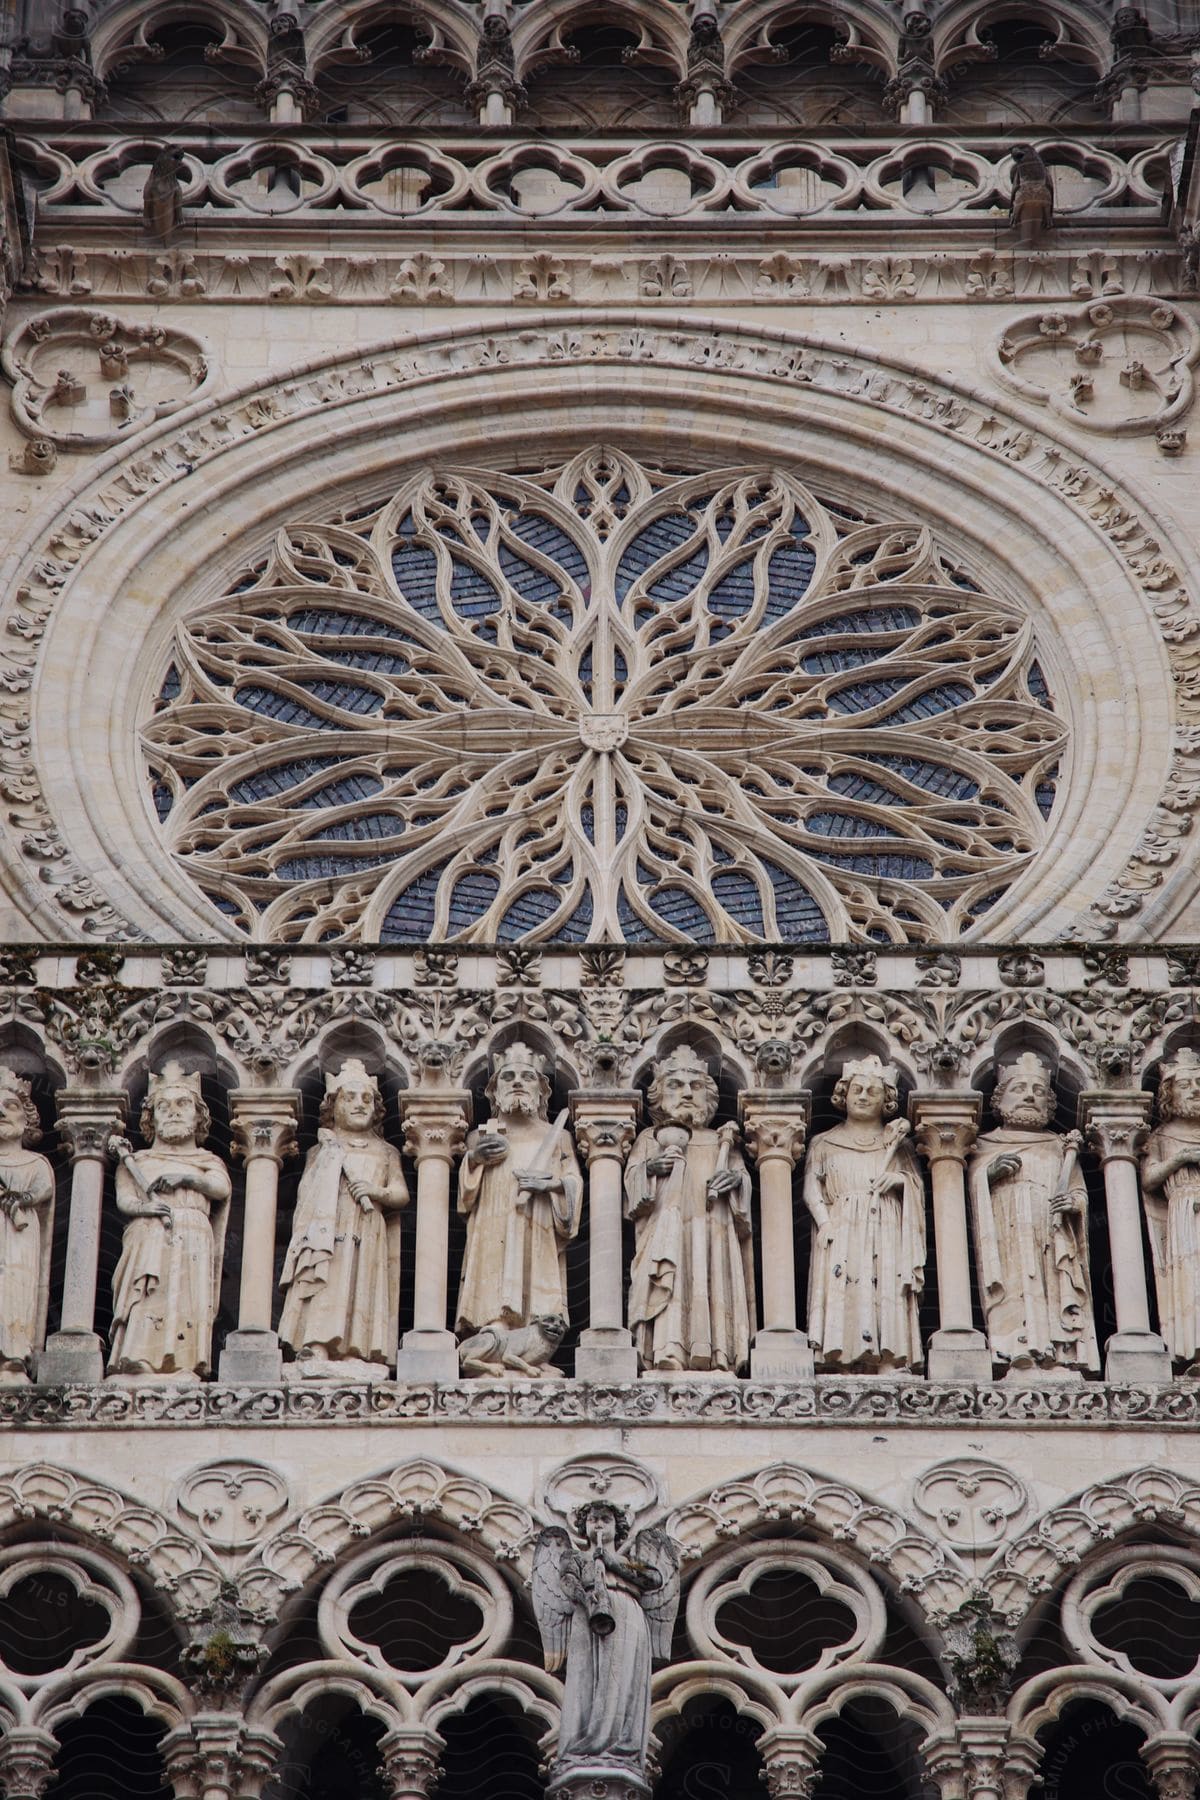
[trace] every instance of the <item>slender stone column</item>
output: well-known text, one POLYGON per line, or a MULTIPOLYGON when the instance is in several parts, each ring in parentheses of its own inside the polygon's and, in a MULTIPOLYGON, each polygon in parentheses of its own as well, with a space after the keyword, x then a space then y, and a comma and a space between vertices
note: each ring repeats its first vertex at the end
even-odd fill
POLYGON ((1079 1116, 1082 1127, 1102 1157, 1117 1329, 1106 1345, 1105 1380, 1116 1383, 1169 1382, 1171 1374, 1170 1356, 1163 1338, 1151 1330, 1143 1239, 1137 1160, 1150 1115, 1151 1097, 1138 1091, 1084 1093, 1079 1099, 1079 1116))
POLYGON ((407 1150, 417 1161, 417 1213, 414 1282, 414 1327, 404 1334, 398 1358, 397 1377, 401 1381, 446 1382, 459 1379, 456 1337, 447 1326, 450 1182, 452 1168, 463 1152, 471 1111, 471 1095, 465 1090, 446 1089, 423 1095, 418 1088, 400 1098, 407 1150))
POLYGON ((282 1355, 277 1333, 272 1328, 272 1307, 275 1290, 275 1248, 278 1181, 282 1160, 296 1153, 296 1128, 300 1118, 301 1094, 295 1089, 248 1088, 229 1093, 234 1155, 245 1159, 245 1184, 238 1326, 227 1338, 220 1358, 219 1377, 222 1382, 279 1384, 282 1376, 282 1355))
POLYGON ((818 1779, 824 1746, 819 1738, 804 1728, 778 1726, 770 1728, 762 1734, 758 1746, 764 1765, 762 1777, 771 1800, 809 1800, 818 1779))
POLYGON ((275 1734, 265 1729, 248 1727, 237 1713, 209 1712, 197 1714, 188 1724, 169 1732, 162 1743, 163 1760, 176 1800, 258 1800, 277 1768, 282 1746, 275 1734))
POLYGON ((37 1726, 13 1726, 0 1741, 0 1791, 6 1800, 40 1800, 53 1779, 59 1746, 57 1739, 48 1731, 37 1726))
POLYGON ((390 1800, 426 1800, 433 1792, 440 1774, 440 1754, 444 1747, 443 1740, 434 1732, 426 1728, 414 1727, 410 1729, 399 1728, 384 1735, 379 1744, 386 1790, 390 1800))
POLYGON ((1158 1800, 1195 1800, 1200 1772, 1200 1746, 1187 1731, 1159 1733, 1147 1739, 1140 1749, 1140 1754, 1149 1771, 1158 1800))
POLYGON ((123 1129, 128 1101, 123 1089, 63 1089, 58 1096, 58 1127, 72 1158, 72 1177, 66 1260, 60 1328, 50 1336, 38 1360, 38 1381, 46 1385, 97 1382, 103 1377, 103 1346, 94 1324, 103 1196, 109 1138, 123 1129))
POLYGON ((587 1161, 588 1171, 589 1265, 589 1327, 581 1333, 575 1360, 575 1374, 578 1379, 608 1382, 631 1381, 637 1379, 637 1356, 624 1318, 622 1225, 623 1219, 622 1171, 641 1117, 641 1096, 634 1090, 578 1089, 569 1098, 577 1145, 587 1161))
POLYGON ((756 1333, 751 1352, 751 1379, 769 1382, 813 1378, 814 1358, 806 1333, 797 1327, 793 1173, 803 1154, 811 1108, 811 1094, 805 1090, 751 1089, 739 1095, 739 1109, 746 1143, 758 1167, 760 1182, 759 1216, 762 1272, 761 1329, 756 1333))
POLYGON ((931 1168, 938 1279, 939 1328, 931 1338, 927 1352, 927 1372, 930 1380, 989 1381, 992 1376, 992 1359, 985 1335, 973 1325, 965 1186, 965 1160, 977 1134, 982 1107, 980 1095, 968 1093, 917 1092, 911 1096, 910 1111, 919 1145, 931 1168))

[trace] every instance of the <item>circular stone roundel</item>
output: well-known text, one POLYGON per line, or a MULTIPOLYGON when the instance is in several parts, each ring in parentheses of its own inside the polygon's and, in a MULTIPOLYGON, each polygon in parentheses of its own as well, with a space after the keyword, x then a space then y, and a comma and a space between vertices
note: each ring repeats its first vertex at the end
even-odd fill
POLYGON ((874 518, 818 498, 782 470, 756 466, 680 476, 598 448, 546 473, 516 477, 468 467, 425 470, 386 504, 293 525, 225 593, 179 626, 142 739, 148 788, 166 846, 217 907, 256 940, 506 941, 935 941, 970 931, 1043 846, 1065 740, 1026 616, 914 520, 874 518))

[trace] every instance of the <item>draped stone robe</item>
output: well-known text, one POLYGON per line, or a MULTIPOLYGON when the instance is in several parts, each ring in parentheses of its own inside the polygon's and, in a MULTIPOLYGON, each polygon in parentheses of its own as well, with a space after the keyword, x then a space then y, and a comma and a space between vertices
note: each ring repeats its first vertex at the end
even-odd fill
MULTIPOLYGON (((143 1182, 148 1186, 159 1176, 194 1169, 219 1181, 223 1196, 213 1203, 196 1187, 179 1186, 154 1197, 170 1206, 170 1223, 157 1216, 132 1216, 124 1228, 121 1253, 113 1278, 113 1312, 109 1368, 114 1372, 151 1372, 167 1374, 206 1374, 210 1371, 212 1332, 217 1310, 226 1219, 231 1186, 228 1172, 220 1158, 201 1147, 180 1151, 152 1146, 135 1153, 134 1160, 143 1182)), ((118 1203, 144 1204, 146 1199, 123 1164, 116 1173, 118 1203)))
POLYGON ((915 1154, 905 1141, 891 1151, 881 1133, 877 1144, 861 1145, 846 1125, 816 1135, 810 1147, 805 1169, 804 1198, 810 1212, 829 1211, 828 1234, 814 1224, 810 1265, 808 1333, 821 1360, 845 1368, 861 1362, 872 1368, 885 1356, 901 1367, 918 1367, 923 1359, 918 1314, 926 1254, 923 1182, 915 1154), (872 1183, 886 1171, 903 1176, 903 1192, 876 1193, 872 1183))
POLYGON ((20 1209, 15 1219, 9 1213, 0 1213, 0 1366, 16 1367, 27 1362, 44 1341, 49 1291, 50 1255, 53 1232, 54 1174, 48 1158, 33 1149, 13 1148, 0 1168, 0 1179, 8 1189, 29 1194, 32 1205, 20 1209))
MULTIPOLYGON (((569 1628, 566 1682, 556 1756, 560 1765, 618 1764, 641 1772, 649 1729, 652 1657, 650 1628, 644 1612, 640 1588, 621 1574, 622 1559, 612 1557, 601 1578, 614 1628, 605 1636, 591 1630, 588 1609, 582 1602, 575 1608, 569 1628)), ((583 1564, 594 1559, 580 1556, 581 1574, 583 1564)))
POLYGON ((350 1181, 362 1182, 377 1191, 404 1188, 398 1153, 379 1136, 364 1143, 343 1142, 332 1129, 323 1129, 308 1156, 299 1187, 293 1232, 279 1284, 287 1291, 278 1334, 298 1352, 310 1345, 323 1348, 331 1359, 389 1363, 395 1358, 398 1342, 400 1259, 400 1216, 395 1206, 383 1210, 375 1203, 365 1212, 350 1192, 350 1181))
POLYGON ((583 1188, 581 1172, 566 1131, 557 1134, 547 1155, 546 1144, 551 1128, 545 1119, 518 1117, 505 1121, 509 1150, 502 1163, 486 1164, 473 1157, 473 1145, 493 1128, 473 1133, 460 1171, 458 1207, 467 1220, 467 1243, 458 1297, 456 1329, 460 1337, 490 1324, 523 1325, 538 1316, 567 1316, 566 1246, 579 1230, 583 1188), (549 1173, 562 1182, 562 1189, 533 1195, 517 1185, 516 1170, 549 1173))
POLYGON ((739 1186, 710 1204, 706 1186, 719 1167, 722 1146, 715 1128, 691 1129, 685 1153, 668 1177, 649 1175, 645 1164, 662 1153, 654 1128, 638 1134, 625 1175, 626 1214, 637 1221, 629 1300, 629 1324, 644 1367, 735 1371, 748 1360, 755 1315, 755 1294, 751 1238, 750 1177, 739 1151, 730 1147, 725 1165, 740 1176, 739 1186))
MULTIPOLYGON (((1153 1258, 1160 1329, 1174 1360, 1192 1364, 1200 1362, 1200 1211, 1200 1166, 1186 1165, 1169 1175, 1157 1193, 1142 1189, 1153 1258)), ((1142 1157, 1142 1167, 1169 1159, 1186 1146, 1200 1145, 1200 1122, 1179 1119, 1159 1126, 1148 1138, 1142 1157)))
POLYGON ((1068 1366, 1098 1369, 1099 1359, 1093 1322, 1087 1234, 1087 1190, 1077 1167, 1067 1190, 1073 1209, 1054 1218, 1049 1205, 1059 1185, 1064 1159, 1064 1144, 1057 1132, 1001 1127, 979 1137, 970 1160, 969 1185, 978 1270, 991 1347, 999 1359, 1051 1359, 1068 1366), (1021 1167, 1016 1175, 988 1179, 987 1167, 1002 1154, 1020 1157, 1021 1167))

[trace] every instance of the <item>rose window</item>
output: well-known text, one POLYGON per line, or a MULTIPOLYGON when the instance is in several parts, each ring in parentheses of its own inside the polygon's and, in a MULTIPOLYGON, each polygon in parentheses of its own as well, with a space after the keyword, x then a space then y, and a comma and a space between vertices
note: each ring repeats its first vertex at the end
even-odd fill
POLYGON ((154 714, 142 730, 151 796, 167 846, 220 910, 262 941, 935 941, 970 931, 1043 846, 1066 736, 1038 661, 1030 620, 914 522, 879 520, 817 498, 782 470, 746 467, 680 476, 597 449, 547 473, 518 477, 459 467, 423 472, 386 503, 281 531, 267 555, 178 629, 154 714))

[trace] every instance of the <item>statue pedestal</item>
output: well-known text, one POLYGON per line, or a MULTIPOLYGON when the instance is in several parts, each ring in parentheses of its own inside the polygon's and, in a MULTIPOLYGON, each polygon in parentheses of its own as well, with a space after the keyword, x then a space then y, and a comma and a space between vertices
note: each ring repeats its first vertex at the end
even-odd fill
POLYGON ((749 1374, 752 1381, 764 1383, 814 1380, 814 1354, 805 1333, 797 1329, 764 1329, 756 1333, 751 1349, 749 1374))
POLYGON ((37 1380, 39 1385, 50 1386, 86 1385, 100 1382, 104 1374, 103 1348, 99 1335, 93 1331, 79 1330, 62 1330, 49 1336, 45 1348, 37 1358, 37 1380))
POLYGON ((1118 1385, 1165 1384, 1172 1380, 1171 1358, 1164 1340, 1157 1334, 1147 1331, 1119 1331, 1108 1339, 1105 1348, 1104 1378, 1107 1383, 1118 1385))
POLYGON ((237 1385, 279 1385, 282 1378, 282 1353, 278 1336, 273 1330, 249 1329, 229 1332, 220 1355, 218 1378, 220 1382, 237 1385))
POLYGON ((592 1327, 581 1332, 574 1360, 574 1376, 578 1380, 615 1385, 635 1382, 638 1378, 637 1354, 627 1327, 592 1327))
POLYGON ((597 1764, 577 1765, 562 1772, 552 1769, 546 1791, 546 1800, 650 1800, 651 1788, 646 1779, 630 1770, 597 1764))
POLYGON ((971 1328, 951 1328, 935 1331, 929 1340, 926 1365, 927 1376, 930 1381, 956 1381, 991 1382, 993 1376, 991 1352, 983 1333, 971 1328))
POLYGON ((452 1331, 426 1328, 414 1328, 404 1334, 397 1361, 396 1378, 399 1382, 432 1383, 457 1382, 460 1378, 457 1341, 452 1331))

